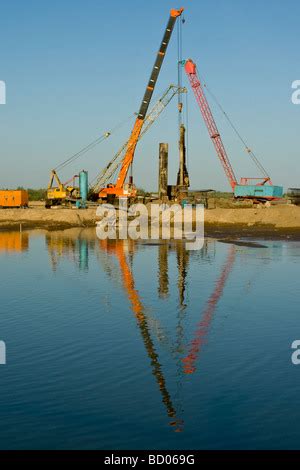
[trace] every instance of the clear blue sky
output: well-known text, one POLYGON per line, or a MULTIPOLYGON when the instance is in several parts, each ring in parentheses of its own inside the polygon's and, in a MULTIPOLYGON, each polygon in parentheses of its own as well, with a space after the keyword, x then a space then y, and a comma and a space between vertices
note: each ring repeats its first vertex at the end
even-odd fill
MULTIPOLYGON (((193 58, 197 62, 199 71, 272 176, 274 183, 300 187, 299 154, 300 107, 291 103, 291 82, 300 78, 299 55, 299 31, 300 3, 296 0, 214 0, 186 0, 178 4, 171 1, 109 0, 50 0, 12 0, 0 4, 0 33, 1 51, 0 80, 5 80, 7 87, 7 105, 0 105, 0 142, 1 160, 0 187, 46 187, 50 169, 138 109, 171 8, 185 6, 184 45, 184 56, 193 58)), ((175 182, 178 165, 177 144, 177 114, 175 99, 138 146, 134 167, 136 184, 147 189, 155 189, 157 185, 157 159, 159 142, 170 142, 170 183, 175 182)), ((193 96, 189 92, 189 169, 193 188, 207 188, 230 189, 209 139, 193 96)), ((82 168, 89 170, 90 176, 95 176, 129 135, 130 127, 129 123, 122 130, 62 174, 63 181, 82 168)), ((232 162, 238 176, 258 176, 257 172, 221 114, 216 111, 216 117, 232 162)), ((155 92, 156 96, 177 78, 177 38, 174 32, 155 92)))

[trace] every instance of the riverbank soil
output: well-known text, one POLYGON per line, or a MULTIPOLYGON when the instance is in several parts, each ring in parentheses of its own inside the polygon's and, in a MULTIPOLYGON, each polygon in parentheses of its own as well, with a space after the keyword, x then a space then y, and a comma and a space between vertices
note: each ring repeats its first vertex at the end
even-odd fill
MULTIPOLYGON (((211 235, 220 237, 229 235, 238 237, 243 236, 259 237, 264 236, 268 237, 291 238, 300 239, 300 206, 290 205, 276 205, 269 207, 260 206, 245 208, 216 208, 205 211, 205 232, 207 236, 211 235)), ((41 228, 49 230, 65 229, 72 227, 94 227, 97 221, 96 210, 96 206, 85 210, 61 208, 47 210, 40 204, 36 203, 30 205, 29 209, 6 209, 0 210, 0 230, 13 230, 21 228, 24 229, 34 229, 41 228)))

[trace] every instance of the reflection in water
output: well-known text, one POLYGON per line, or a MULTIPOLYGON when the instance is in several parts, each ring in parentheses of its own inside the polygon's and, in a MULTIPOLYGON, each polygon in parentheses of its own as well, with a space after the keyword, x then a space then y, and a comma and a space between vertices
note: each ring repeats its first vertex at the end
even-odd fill
POLYGON ((163 243, 159 245, 158 252, 158 277, 159 281, 158 294, 160 298, 167 298, 169 293, 169 286, 168 265, 168 261, 169 247, 167 243, 163 243))
POLYGON ((56 271, 59 261, 64 257, 68 259, 78 266, 79 270, 88 271, 89 265, 89 246, 92 242, 91 240, 87 240, 85 236, 81 237, 76 231, 70 230, 71 231, 59 232, 51 232, 47 233, 45 238, 46 244, 51 261, 53 271, 56 271))
MULTIPOLYGON (((177 414, 167 387, 166 382, 158 356, 149 329, 148 320, 141 300, 138 292, 135 288, 135 284, 132 271, 127 260, 125 249, 125 243, 123 240, 109 241, 111 242, 106 241, 99 241, 101 248, 116 256, 118 260, 122 277, 124 290, 126 291, 133 312, 136 318, 148 356, 151 362, 152 371, 160 390, 162 396, 162 400, 166 408, 168 416, 172 419, 170 424, 174 427, 176 432, 180 432, 182 429, 183 422, 177 418, 177 414)), ((131 246, 131 250, 129 249, 129 253, 133 254, 133 244, 129 242, 129 247, 131 246)))
POLYGON ((198 325, 194 338, 189 349, 189 354, 183 359, 184 367, 184 372, 187 374, 191 374, 195 372, 196 368, 195 364, 201 348, 203 344, 213 318, 214 313, 218 303, 222 296, 226 282, 234 264, 236 252, 234 245, 231 245, 229 250, 228 257, 223 268, 221 275, 216 283, 215 288, 209 299, 201 321, 198 325))
POLYGON ((28 233, 24 233, 19 231, 20 232, 0 232, 0 252, 23 252, 29 250, 29 237, 28 233))
POLYGON ((297 448, 300 434, 288 426, 298 418, 296 403, 300 388, 289 354, 291 334, 299 325, 299 295, 298 290, 300 242, 267 241, 263 244, 207 240, 202 250, 186 252, 183 241, 155 241, 145 242, 117 241, 99 242, 93 229, 76 229, 53 232, 0 233, 1 287, 1 338, 11 344, 12 359, 8 368, 1 369, 1 398, 0 409, 2 421, 1 446, 7 448, 97 448, 132 449, 132 443, 139 448, 162 449, 216 448, 231 449, 276 447, 297 448))
MULTIPOLYGON (((213 292, 208 301, 201 320, 196 330, 194 338, 187 348, 185 341, 185 322, 188 304, 186 296, 188 271, 191 257, 210 263, 215 256, 215 243, 206 240, 203 249, 199 252, 191 252, 187 250, 183 242, 170 243, 165 242, 154 245, 158 252, 158 297, 163 300, 169 298, 169 254, 175 252, 177 264, 177 277, 178 299, 176 334, 175 340, 171 349, 176 368, 176 390, 173 400, 167 386, 166 379, 151 334, 156 321, 148 317, 135 283, 132 267, 134 254, 140 245, 132 240, 96 240, 94 231, 87 231, 78 234, 76 230, 47 233, 46 244, 50 256, 52 268, 55 272, 60 258, 65 257, 75 263, 79 270, 88 271, 89 267, 89 251, 95 253, 103 270, 114 283, 119 279, 126 293, 139 328, 147 354, 150 360, 153 375, 157 383, 172 426, 177 433, 183 431, 183 420, 178 417, 183 413, 180 401, 183 373, 192 375, 196 370, 196 362, 200 351, 209 330, 217 304, 221 298, 229 275, 235 260, 236 250, 235 245, 229 245, 228 257, 213 292), (117 268, 110 258, 112 255, 118 262, 117 268)), ((154 330, 159 340, 161 335, 164 342, 171 343, 166 334, 160 326, 154 330)))
POLYGON ((190 251, 188 251, 183 243, 179 243, 176 248, 177 254, 178 277, 178 284, 179 298, 180 306, 183 310, 186 307, 185 302, 186 280, 188 268, 190 251))

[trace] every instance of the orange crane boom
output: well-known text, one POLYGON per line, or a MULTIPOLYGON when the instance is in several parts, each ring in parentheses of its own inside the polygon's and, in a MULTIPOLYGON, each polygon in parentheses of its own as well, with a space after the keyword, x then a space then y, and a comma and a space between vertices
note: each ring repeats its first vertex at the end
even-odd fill
POLYGON ((171 10, 170 15, 160 48, 157 55, 152 71, 140 108, 139 112, 129 139, 126 153, 124 157, 120 171, 115 184, 110 184, 105 188, 101 189, 99 193, 99 198, 103 199, 110 195, 118 197, 135 197, 136 191, 131 180, 125 187, 125 181, 127 177, 130 166, 133 161, 136 148, 153 93, 161 68, 166 52, 177 18, 181 16, 184 10, 182 7, 178 10, 174 9, 171 10))

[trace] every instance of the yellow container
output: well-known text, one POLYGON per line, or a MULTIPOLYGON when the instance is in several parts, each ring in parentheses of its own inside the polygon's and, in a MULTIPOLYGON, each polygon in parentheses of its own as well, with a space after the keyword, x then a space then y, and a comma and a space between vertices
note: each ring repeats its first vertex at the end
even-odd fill
POLYGON ((28 205, 28 192, 25 190, 0 190, 0 207, 10 208, 19 207, 27 207, 28 205))

